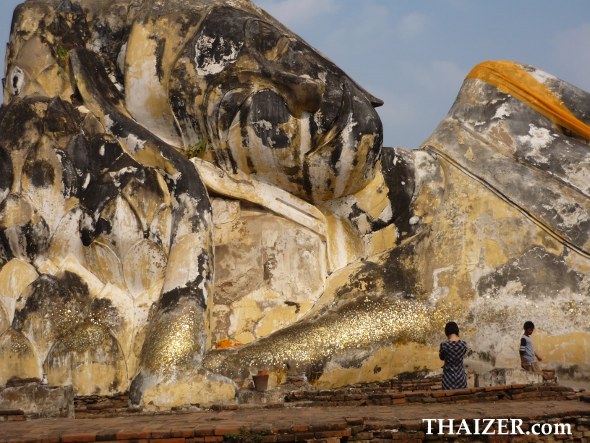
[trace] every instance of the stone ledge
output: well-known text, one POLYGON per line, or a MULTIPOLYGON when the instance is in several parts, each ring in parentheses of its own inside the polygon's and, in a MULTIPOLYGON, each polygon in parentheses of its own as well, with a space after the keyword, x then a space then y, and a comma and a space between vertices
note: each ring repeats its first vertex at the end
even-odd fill
POLYGON ((513 385, 482 387, 448 391, 417 391, 407 392, 387 391, 378 393, 368 392, 360 393, 351 388, 351 393, 346 394, 346 390, 328 391, 295 391, 286 396, 285 401, 294 406, 352 406, 375 405, 387 405, 411 403, 425 403, 442 402, 447 403, 525 399, 534 400, 544 400, 548 399, 563 400, 569 400, 579 398, 572 388, 551 384, 538 384, 534 385, 520 384, 513 385))
MULTIPOLYGON (((579 400, 590 401, 587 393, 577 393, 571 388, 548 383, 535 385, 519 384, 473 388, 452 391, 432 390, 434 389, 400 391, 390 383, 360 385, 334 390, 310 390, 282 391, 282 395, 269 391, 272 396, 264 399, 265 393, 254 393, 261 398, 252 403, 234 403, 213 405, 208 409, 218 411, 231 411, 253 409, 272 409, 332 406, 402 405, 408 404, 449 403, 468 403, 484 401, 513 400, 579 400)), ((116 417, 146 415, 181 414, 204 410, 195 406, 162 412, 144 411, 138 408, 129 408, 127 393, 115 396, 94 396, 76 397, 70 410, 75 409, 75 418, 116 417)), ((24 407, 20 404, 4 405, 3 409, 22 410, 24 415, 30 418, 64 416, 72 416, 66 408, 53 408, 53 412, 33 410, 32 406, 24 407)), ((51 388, 34 384, 28 384, 36 390, 40 388, 49 392, 59 392, 59 388, 51 388)), ((20 420, 25 418, 9 418, 0 414, 0 421, 20 420)), ((436 386, 436 380, 428 386, 436 386)), ((415 388, 419 384, 411 384, 415 388)))
POLYGON ((477 378, 478 382, 478 386, 497 386, 519 384, 538 384, 546 382, 556 382, 555 371, 544 371, 537 373, 518 368, 495 368, 485 373, 479 374, 477 378))
MULTIPOLYGON (((480 401, 515 400, 520 399, 538 400, 555 399, 577 399, 582 395, 575 392, 571 388, 548 383, 534 385, 526 384, 516 384, 500 386, 491 386, 451 391, 433 390, 435 389, 399 391, 389 383, 360 385, 334 390, 299 390, 293 391, 277 390, 244 394, 239 397, 237 403, 219 404, 212 405, 209 409, 217 411, 235 411, 241 409, 274 409, 296 407, 336 406, 398 405, 422 403, 466 403, 480 401), (255 396, 254 402, 242 402, 241 400, 255 396)), ((75 402, 76 418, 108 417, 147 414, 152 415, 156 413, 133 409, 128 409, 128 398, 125 393, 118 396, 102 397, 98 396, 76 397, 75 402)), ((173 411, 157 413, 185 413, 202 409, 194 406, 189 408, 177 408, 173 411)), ((428 386, 437 386, 436 381, 428 386)))
POLYGON ((11 421, 25 421, 26 417, 23 410, 18 409, 0 409, 0 422, 11 421))
POLYGON ((5 416, 20 415, 24 415, 24 411, 19 409, 0 409, 0 416, 5 416))
POLYGON ((10 419, 11 416, 38 418, 65 417, 74 417, 74 395, 72 386, 48 387, 35 382, 27 383, 8 387, 0 388, 0 409, 9 410, 20 410, 23 414, 7 415, 8 420, 22 420, 20 419, 10 419))

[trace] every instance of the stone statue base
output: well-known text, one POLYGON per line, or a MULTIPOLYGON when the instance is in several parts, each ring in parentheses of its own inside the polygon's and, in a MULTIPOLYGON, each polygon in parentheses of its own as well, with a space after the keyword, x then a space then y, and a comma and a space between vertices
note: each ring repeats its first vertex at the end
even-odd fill
POLYGON ((26 416, 38 418, 74 418, 74 389, 70 386, 48 387, 35 382, 31 382, 23 385, 0 388, 0 410, 22 410, 26 416))

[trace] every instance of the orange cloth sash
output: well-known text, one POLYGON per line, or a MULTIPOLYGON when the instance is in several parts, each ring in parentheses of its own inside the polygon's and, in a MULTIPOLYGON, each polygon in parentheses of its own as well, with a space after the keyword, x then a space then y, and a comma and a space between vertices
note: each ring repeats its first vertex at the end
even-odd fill
POLYGON ((590 126, 577 118, 572 113, 551 91, 516 63, 509 61, 486 61, 474 67, 467 77, 481 80, 516 98, 530 106, 538 112, 560 125, 590 141, 590 126))

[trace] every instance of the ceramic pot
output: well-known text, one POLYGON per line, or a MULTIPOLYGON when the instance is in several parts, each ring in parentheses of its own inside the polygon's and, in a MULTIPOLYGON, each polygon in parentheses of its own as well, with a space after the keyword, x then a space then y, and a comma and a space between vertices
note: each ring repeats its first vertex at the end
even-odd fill
POLYGON ((259 375, 255 375, 251 378, 253 378, 255 390, 259 392, 263 392, 267 390, 268 386, 269 375, 267 374, 257 374, 259 375))

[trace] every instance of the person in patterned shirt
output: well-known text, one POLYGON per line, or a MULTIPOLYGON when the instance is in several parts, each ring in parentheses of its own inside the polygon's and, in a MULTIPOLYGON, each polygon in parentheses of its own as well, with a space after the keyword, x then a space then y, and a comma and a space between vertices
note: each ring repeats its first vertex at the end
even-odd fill
POLYGON ((460 339, 459 334, 459 328, 456 322, 448 322, 445 326, 445 334, 448 339, 440 344, 439 355, 440 359, 444 361, 442 385, 442 389, 446 390, 450 390, 467 388, 467 379, 463 361, 468 349, 466 342, 460 339))
POLYGON ((536 352, 530 337, 534 331, 535 326, 532 321, 526 321, 523 326, 524 332, 520 340, 520 345, 519 352, 521 360, 521 367, 528 371, 537 372, 541 371, 538 364, 542 359, 536 352))

